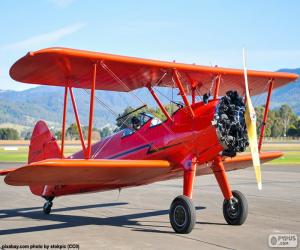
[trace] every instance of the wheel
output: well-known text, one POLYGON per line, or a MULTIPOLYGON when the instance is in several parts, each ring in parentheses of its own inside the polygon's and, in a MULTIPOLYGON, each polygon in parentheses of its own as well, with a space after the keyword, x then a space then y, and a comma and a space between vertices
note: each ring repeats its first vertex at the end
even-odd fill
POLYGON ((196 217, 195 208, 191 199, 186 196, 182 195, 177 197, 173 200, 173 201, 170 208, 169 214, 170 222, 172 226, 172 227, 176 233, 187 234, 191 232, 194 227, 196 219, 196 217))
POLYGON ((53 205, 51 201, 48 201, 44 203, 43 210, 44 214, 50 214, 52 206, 53 205))
POLYGON ((223 205, 223 214, 225 219, 228 224, 233 225, 241 225, 246 221, 248 213, 248 205, 247 201, 245 197, 241 192, 234 190, 233 192, 232 190, 233 199, 229 200, 224 200, 223 205))

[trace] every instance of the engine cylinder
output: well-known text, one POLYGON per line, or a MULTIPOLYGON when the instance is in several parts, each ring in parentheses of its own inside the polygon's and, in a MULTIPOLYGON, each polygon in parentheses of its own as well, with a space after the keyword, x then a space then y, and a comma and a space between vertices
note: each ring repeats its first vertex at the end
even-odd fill
POLYGON ((227 156, 234 157, 237 152, 244 152, 249 144, 248 139, 247 131, 244 117, 245 109, 245 105, 242 99, 236 91, 228 91, 225 96, 223 96, 217 106, 212 123, 216 128, 218 137, 220 142, 224 149, 221 155, 227 156))

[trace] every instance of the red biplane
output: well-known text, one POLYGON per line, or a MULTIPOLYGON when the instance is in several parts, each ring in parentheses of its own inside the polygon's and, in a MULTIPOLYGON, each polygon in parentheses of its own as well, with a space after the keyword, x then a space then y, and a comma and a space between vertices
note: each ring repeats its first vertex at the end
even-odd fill
POLYGON ((70 194, 118 189, 148 184, 159 181, 182 178, 183 182, 183 194, 175 198, 171 205, 169 214, 171 226, 178 233, 188 233, 193 229, 195 222, 195 208, 192 201, 193 187, 195 176, 209 174, 214 174, 224 197, 223 210, 224 217, 229 225, 242 225, 247 217, 247 201, 241 192, 231 190, 225 172, 254 166, 258 187, 261 188, 260 161, 265 162, 281 156, 281 152, 260 152, 269 108, 272 90, 297 79, 298 75, 280 72, 251 71, 216 67, 210 67, 144 59, 62 48, 49 48, 30 53, 18 60, 10 69, 10 77, 19 82, 65 87, 62 129, 62 142, 60 147, 44 121, 37 122, 33 131, 29 149, 28 164, 16 169, 1 170, 0 175, 6 175, 5 182, 10 185, 21 186, 29 186, 32 193, 46 199, 43 210, 46 215, 50 213, 54 197, 70 194), (146 87, 167 119, 162 122, 148 113, 141 113, 132 119, 132 125, 92 145, 92 134, 94 110, 95 90, 104 90, 128 92, 146 87), (70 95, 82 146, 82 150, 68 157, 64 157, 65 133, 68 92, 70 95), (90 110, 87 142, 84 141, 80 120, 72 88, 90 89, 90 110), (168 112, 156 94, 154 87, 175 87, 183 99, 177 111, 172 114, 168 112), (265 110, 258 143, 256 136, 256 117, 249 95, 256 95, 267 92, 265 110), (244 151, 250 144, 251 154, 236 154, 244 151), (202 100, 198 101, 201 94, 202 100))

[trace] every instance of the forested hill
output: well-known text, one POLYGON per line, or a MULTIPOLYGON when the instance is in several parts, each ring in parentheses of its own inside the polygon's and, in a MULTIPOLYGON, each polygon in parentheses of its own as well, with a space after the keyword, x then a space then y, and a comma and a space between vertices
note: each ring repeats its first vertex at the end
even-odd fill
MULTIPOLYGON (((61 122, 64 89, 57 87, 50 87, 42 86, 23 91, 0 91, 0 123, 10 123, 19 124, 32 127, 36 120, 41 119, 48 121, 51 126, 58 127, 61 122)), ((135 107, 143 105, 135 96, 129 93, 123 93, 103 91, 97 91, 97 96, 112 109, 112 112, 106 109, 96 100, 95 117, 95 126, 99 128, 109 123, 114 124, 117 113, 121 113, 129 105, 135 107)), ((273 92, 272 101, 272 108, 277 107, 285 103, 291 106, 298 116, 300 115, 300 81, 298 81, 276 90, 273 92)), ((89 108, 89 95, 83 90, 75 90, 75 93, 82 123, 87 124, 89 108)), ((145 103, 149 103, 153 105, 153 100, 152 96, 148 94, 146 90, 142 89, 136 92, 139 97, 145 103)), ((68 116, 68 124, 74 121, 74 117, 70 100, 67 116, 68 116)), ((256 106, 264 103, 265 98, 261 97, 254 97, 256 106)), ((300 74, 300 68, 296 69, 283 69, 282 71, 300 74)), ((171 94, 166 90, 163 94, 171 94)))
MULTIPOLYGON (((278 108, 282 105, 284 104, 288 104, 297 115, 300 116, 300 81, 298 78, 298 80, 285 86, 281 88, 276 89, 272 92, 271 105, 271 109, 278 108)), ((261 94, 263 95, 256 96, 252 98, 252 100, 255 106, 264 105, 266 100, 266 94, 261 94)), ((300 75, 300 68, 296 68, 298 69, 281 69, 277 71, 293 73, 300 75)), ((267 90, 267 85, 266 88, 267 90)))
MULTIPOLYGON (((295 82, 287 85, 274 91, 272 97, 272 106, 270 107, 277 108, 283 104, 288 104, 299 117, 300 115, 300 81, 299 79, 295 82)), ((278 71, 294 73, 300 75, 300 68, 296 68, 298 69, 282 69, 278 71)))
MULTIPOLYGON (((36 120, 42 119, 47 121, 50 125, 56 127, 61 125, 62 115, 64 88, 56 87, 42 86, 23 91, 0 91, 0 124, 5 123, 13 123, 32 127, 36 120)), ((142 102, 138 100, 134 95, 126 93, 121 93, 109 91, 97 91, 95 105, 95 114, 94 118, 95 126, 99 128, 109 123, 113 124, 117 115, 123 111, 128 106, 141 106, 142 102), (110 107, 111 111, 101 105, 101 101, 110 107)), ((89 93, 81 89, 74 89, 74 92, 78 109, 82 124, 87 124, 89 111, 89 93)), ((69 97, 67 113, 67 123, 69 124, 75 121, 74 116, 70 97, 69 97)), ((138 96, 143 98, 143 102, 149 103, 153 103, 152 97, 146 94, 145 90, 138 90, 138 96)))

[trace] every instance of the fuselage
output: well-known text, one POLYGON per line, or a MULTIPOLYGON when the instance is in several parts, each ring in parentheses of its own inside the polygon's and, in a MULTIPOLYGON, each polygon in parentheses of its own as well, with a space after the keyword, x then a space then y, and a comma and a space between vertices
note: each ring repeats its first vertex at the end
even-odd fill
MULTIPOLYGON (((145 160, 149 159, 156 160, 166 160, 172 163, 172 168, 168 173, 157 178, 147 179, 142 183, 145 184, 181 177, 183 172, 184 167, 183 162, 188 158, 196 158, 198 164, 203 164, 212 161, 215 157, 223 148, 219 141, 216 129, 212 124, 212 122, 219 100, 213 100, 205 104, 202 102, 196 103, 191 105, 194 115, 193 117, 187 107, 180 108, 171 116, 172 120, 168 120, 156 125, 151 125, 151 119, 146 122, 141 128, 127 135, 122 131, 116 133, 92 145, 91 159, 133 159, 145 160)), ((109 185, 88 185, 77 185, 47 186, 47 192, 52 192, 53 196, 87 192, 110 190, 111 189, 122 188, 122 186, 109 185)), ((84 153, 82 150, 70 156, 73 159, 80 159, 84 158, 84 153)), ((41 189, 30 188, 36 194, 40 194, 41 189)), ((132 186, 136 186, 133 182, 132 186)))
MULTIPOLYGON (((139 129, 128 135, 121 131, 92 145, 92 158, 97 159, 163 159, 171 162, 180 167, 180 163, 187 155, 191 155, 195 156, 200 164, 206 162, 211 161, 222 149, 217 136, 215 127, 212 125, 212 121, 218 101, 214 100, 207 104, 197 103, 191 106, 195 114, 193 118, 185 106, 177 111, 172 115, 172 120, 167 120, 157 125, 151 125, 151 118, 139 129)), ((85 157, 82 150, 69 157, 75 159, 81 159, 85 157)))

